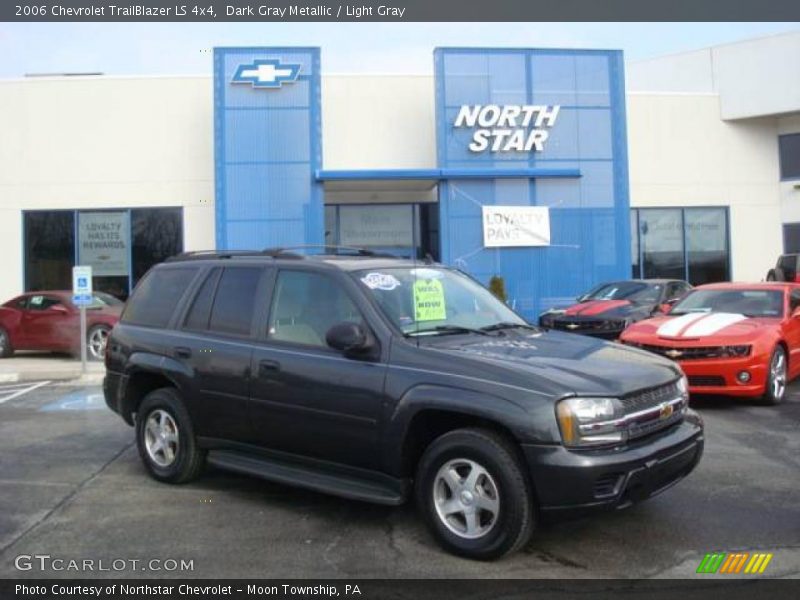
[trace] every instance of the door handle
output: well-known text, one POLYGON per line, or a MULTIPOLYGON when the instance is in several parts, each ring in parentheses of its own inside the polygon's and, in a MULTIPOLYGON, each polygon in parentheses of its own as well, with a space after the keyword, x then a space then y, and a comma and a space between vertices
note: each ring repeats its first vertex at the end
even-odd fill
POLYGON ((278 361, 270 360, 259 360, 259 375, 267 374, 271 372, 275 372, 280 371, 280 364, 278 361))
POLYGON ((186 347, 175 347, 175 356, 178 358, 182 358, 186 359, 191 358, 192 352, 190 348, 186 347))

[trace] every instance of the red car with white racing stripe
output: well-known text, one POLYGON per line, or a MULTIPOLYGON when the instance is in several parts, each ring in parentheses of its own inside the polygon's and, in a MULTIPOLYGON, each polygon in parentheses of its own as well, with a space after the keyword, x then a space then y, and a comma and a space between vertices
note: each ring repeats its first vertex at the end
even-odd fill
POLYGON ((623 332, 619 341, 678 361, 688 378, 690 392, 748 397, 761 397, 770 404, 780 403, 785 396, 787 383, 800 373, 800 285, 792 283, 772 283, 750 284, 720 283, 697 287, 674 306, 668 314, 636 323, 623 332))

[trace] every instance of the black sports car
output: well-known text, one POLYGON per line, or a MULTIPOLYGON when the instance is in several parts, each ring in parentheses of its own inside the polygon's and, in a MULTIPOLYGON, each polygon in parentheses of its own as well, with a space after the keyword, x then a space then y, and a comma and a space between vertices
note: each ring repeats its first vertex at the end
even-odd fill
POLYGON ((543 327, 609 339, 616 339, 630 324, 650 317, 657 313, 668 311, 670 306, 692 288, 686 281, 658 279, 647 279, 603 283, 577 298, 577 303, 566 308, 557 309, 553 308, 540 315, 539 324, 543 327))

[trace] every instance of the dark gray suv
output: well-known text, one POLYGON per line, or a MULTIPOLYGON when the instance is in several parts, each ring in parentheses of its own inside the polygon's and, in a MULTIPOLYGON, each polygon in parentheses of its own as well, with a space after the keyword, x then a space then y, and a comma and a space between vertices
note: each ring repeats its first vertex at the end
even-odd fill
POLYGON ((701 458, 704 437, 701 419, 688 408, 687 382, 675 363, 632 348, 531 326, 466 274, 440 265, 374 256, 366 252, 309 256, 287 250, 183 254, 153 268, 138 285, 107 344, 105 394, 108 405, 134 427, 141 459, 153 478, 177 484, 197 477, 205 463, 246 474, 364 501, 395 505, 414 497, 435 538, 448 550, 471 558, 492 559, 516 550, 529 540, 541 513, 624 507, 663 491, 691 472, 701 458))

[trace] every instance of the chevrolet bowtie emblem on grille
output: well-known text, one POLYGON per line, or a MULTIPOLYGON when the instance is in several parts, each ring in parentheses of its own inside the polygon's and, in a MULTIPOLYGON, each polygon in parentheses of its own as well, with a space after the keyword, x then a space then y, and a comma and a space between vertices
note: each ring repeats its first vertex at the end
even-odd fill
POLYGON ((683 352, 679 350, 675 349, 671 349, 667 351, 666 350, 665 355, 673 359, 675 359, 683 355, 683 352))
POLYGON ((666 403, 662 403, 660 406, 659 419, 662 420, 667 419, 673 415, 674 409, 672 404, 666 403))
POLYGON ((566 325, 567 328, 571 330, 577 329, 579 326, 578 324, 574 323, 570 323, 566 325))

